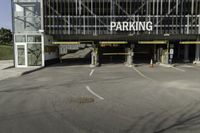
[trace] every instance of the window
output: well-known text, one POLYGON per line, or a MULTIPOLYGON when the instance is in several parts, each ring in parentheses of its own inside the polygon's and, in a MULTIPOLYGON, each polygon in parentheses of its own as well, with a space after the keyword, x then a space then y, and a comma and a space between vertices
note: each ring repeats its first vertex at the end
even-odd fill
POLYGON ((15 42, 26 42, 26 35, 16 35, 15 38, 15 42))
POLYGON ((14 3, 14 31, 16 32, 33 31, 39 31, 37 30, 41 29, 41 24, 40 7, 40 3, 38 2, 29 2, 25 3, 14 3))
POLYGON ((27 38, 27 42, 41 42, 41 36, 39 35, 28 35, 27 38))

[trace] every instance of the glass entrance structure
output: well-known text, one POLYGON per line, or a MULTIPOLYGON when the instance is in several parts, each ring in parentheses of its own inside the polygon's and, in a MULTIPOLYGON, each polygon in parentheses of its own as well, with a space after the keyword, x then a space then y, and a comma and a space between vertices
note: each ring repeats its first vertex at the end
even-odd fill
POLYGON ((42 27, 41 24, 41 1, 39 0, 28 0, 30 1, 22 0, 14 0, 12 1, 13 13, 13 29, 14 33, 15 53, 15 63, 17 67, 38 66, 43 66, 44 64, 42 60, 42 55, 43 43, 42 41, 43 35, 40 31, 42 27))

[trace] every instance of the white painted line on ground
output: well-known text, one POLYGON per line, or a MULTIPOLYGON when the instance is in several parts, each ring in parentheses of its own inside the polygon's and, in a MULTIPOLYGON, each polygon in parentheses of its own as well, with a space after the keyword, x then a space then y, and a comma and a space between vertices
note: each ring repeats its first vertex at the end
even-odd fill
POLYGON ((149 80, 154 80, 149 77, 145 75, 140 71, 134 67, 132 68, 142 77, 149 80))
POLYGON ((92 76, 95 70, 96 69, 92 69, 89 75, 90 76, 92 76))
POLYGON ((175 67, 170 67, 172 68, 179 71, 183 72, 187 72, 185 70, 175 67))
POLYGON ((98 95, 98 94, 91 90, 89 86, 86 86, 86 89, 92 94, 101 100, 104 100, 104 98, 98 95))
POLYGON ((194 66, 190 65, 183 65, 179 67, 186 68, 194 68, 194 66))

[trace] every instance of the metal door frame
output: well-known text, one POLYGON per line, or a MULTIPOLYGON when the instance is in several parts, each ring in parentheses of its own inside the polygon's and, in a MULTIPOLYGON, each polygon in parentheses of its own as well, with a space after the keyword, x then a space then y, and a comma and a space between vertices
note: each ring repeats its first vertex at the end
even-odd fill
POLYGON ((16 47, 15 48, 15 53, 16 57, 15 55, 15 61, 16 67, 27 67, 28 66, 27 53, 27 44, 25 43, 15 43, 16 47), (23 46, 24 48, 25 64, 26 65, 19 65, 18 62, 18 46, 23 46))

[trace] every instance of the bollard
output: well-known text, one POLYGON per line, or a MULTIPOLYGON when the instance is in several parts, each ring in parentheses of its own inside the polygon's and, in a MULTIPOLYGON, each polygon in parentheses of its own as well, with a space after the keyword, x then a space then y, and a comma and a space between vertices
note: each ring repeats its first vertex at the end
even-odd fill
POLYGON ((153 68, 154 67, 152 58, 150 61, 150 67, 153 68))

